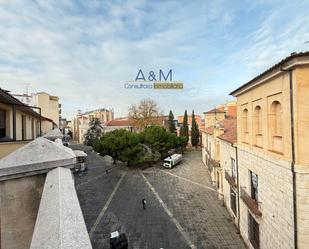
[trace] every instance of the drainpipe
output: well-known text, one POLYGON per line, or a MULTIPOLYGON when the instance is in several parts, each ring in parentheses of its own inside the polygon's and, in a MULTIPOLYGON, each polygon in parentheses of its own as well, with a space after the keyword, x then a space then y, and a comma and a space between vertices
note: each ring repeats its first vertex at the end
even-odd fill
POLYGON ((291 145, 292 155, 291 168, 292 174, 293 194, 293 206, 294 226, 294 249, 298 249, 298 238, 297 233, 298 235, 297 218, 297 208, 296 187, 296 182, 295 161, 295 145, 294 124, 294 104, 293 99, 294 101, 293 94, 293 73, 292 69, 284 70, 281 64, 280 71, 287 72, 289 73, 289 81, 290 101, 290 113, 291 133, 291 145))
POLYGON ((238 204, 237 213, 238 218, 237 216, 238 231, 240 235, 240 200, 239 202, 240 196, 240 190, 239 175, 238 158, 238 148, 239 147, 235 146, 236 150, 236 159, 237 175, 237 206, 238 204))

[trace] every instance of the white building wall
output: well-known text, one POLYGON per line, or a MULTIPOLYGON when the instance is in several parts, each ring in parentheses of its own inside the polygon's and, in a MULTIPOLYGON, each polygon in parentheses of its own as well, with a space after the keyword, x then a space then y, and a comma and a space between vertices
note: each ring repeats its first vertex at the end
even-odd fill
MULTIPOLYGON (((271 248, 280 249, 289 249, 294 248, 294 235, 293 212, 293 199, 292 176, 289 162, 271 157, 255 149, 252 149, 246 146, 238 145, 238 156, 239 178, 240 185, 245 188, 246 192, 250 195, 250 181, 249 170, 252 171, 258 175, 258 183, 259 209, 262 213, 262 217, 257 217, 253 216, 259 225, 260 235, 260 249, 267 249, 271 248)), ((248 208, 240 198, 240 230, 241 234, 249 248, 253 248, 252 247, 249 241, 248 230, 248 208)))
MULTIPOLYGON (((223 169, 223 175, 225 175, 225 170, 230 174, 228 175, 232 176, 232 157, 235 161, 237 166, 236 149, 232 144, 222 140, 220 140, 220 150, 221 166, 223 169)), ((238 199, 237 187, 235 188, 234 188, 236 195, 236 215, 231 208, 231 201, 230 196, 231 192, 231 187, 228 181, 223 176, 223 190, 224 202, 228 211, 230 214, 235 224, 237 224, 237 220, 238 214, 237 216, 238 210, 238 203, 237 199, 238 199)), ((237 184, 237 179, 235 181, 237 184)))

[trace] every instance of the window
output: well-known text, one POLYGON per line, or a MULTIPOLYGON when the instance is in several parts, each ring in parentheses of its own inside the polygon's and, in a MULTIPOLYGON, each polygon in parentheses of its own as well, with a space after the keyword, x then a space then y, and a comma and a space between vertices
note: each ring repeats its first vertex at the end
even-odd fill
POLYGON ((40 134, 40 122, 38 121, 36 121, 36 136, 37 138, 40 134))
POLYGON ((262 115, 261 111, 261 107, 260 106, 256 106, 254 110, 253 121, 254 139, 254 144, 259 147, 262 147, 262 119, 261 115, 262 115))
POLYGON ((269 116, 269 149, 274 152, 283 154, 283 146, 282 127, 283 120, 282 117, 282 109, 281 105, 279 101, 273 101, 270 107, 269 116))
POLYGON ((6 136, 6 114, 5 110, 0 109, 0 138, 2 138, 6 136))
POLYGON ((236 193, 232 188, 231 186, 230 188, 230 205, 232 210, 235 215, 236 215, 237 211, 236 202, 236 193))
POLYGON ((272 136, 281 136, 282 134, 282 109, 281 105, 279 101, 275 101, 271 104, 270 113, 270 125, 272 136))
POLYGON ((248 140, 248 133, 247 135, 248 131, 248 110, 246 109, 244 109, 242 113, 242 125, 241 123, 242 128, 243 138, 243 142, 246 142, 247 144, 248 140))
POLYGON ((260 106, 256 106, 254 110, 254 131, 256 135, 262 133, 262 126, 261 119, 262 121, 261 114, 261 108, 260 106))
POLYGON ((22 115, 22 120, 21 118, 22 124, 22 140, 26 140, 26 116, 24 115, 22 115))
POLYGON ((217 172, 217 189, 220 189, 220 174, 221 173, 217 172))
POLYGON ((236 160, 233 158, 231 158, 231 168, 232 176, 234 179, 234 181, 237 177, 237 171, 236 160))
POLYGON ((251 171, 250 172, 251 192, 251 198, 254 199, 257 203, 258 201, 258 175, 251 171))
POLYGON ((249 212, 248 215, 248 221, 249 239, 254 249, 259 249, 260 247, 259 230, 259 225, 256 221, 249 212))
POLYGON ((220 158, 220 145, 218 141, 216 141, 215 144, 215 152, 216 158, 214 159, 219 160, 220 158))
POLYGON ((32 117, 31 122, 31 136, 33 140, 35 137, 34 124, 34 120, 32 117))

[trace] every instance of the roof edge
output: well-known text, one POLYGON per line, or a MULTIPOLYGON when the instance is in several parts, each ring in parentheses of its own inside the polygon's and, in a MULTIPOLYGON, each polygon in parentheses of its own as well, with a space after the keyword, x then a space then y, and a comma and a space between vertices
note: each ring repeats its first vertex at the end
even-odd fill
MULTIPOLYGON (((256 86, 253 83, 259 80, 264 77, 268 74, 277 69, 278 69, 288 62, 289 62, 294 59, 296 59, 302 57, 309 56, 309 51, 305 51, 307 52, 293 53, 289 56, 283 59, 279 62, 275 64, 263 72, 247 82, 236 89, 229 93, 229 95, 236 97, 240 94, 239 93, 247 90, 251 87, 252 87, 256 86)), ((292 64, 287 66, 290 68, 298 64, 292 64)), ((258 85, 264 82, 266 80, 262 80, 260 83, 256 84, 257 86, 258 85)), ((309 65, 309 61, 308 59, 308 63, 309 65)), ((270 78, 273 76, 269 76, 270 78)))

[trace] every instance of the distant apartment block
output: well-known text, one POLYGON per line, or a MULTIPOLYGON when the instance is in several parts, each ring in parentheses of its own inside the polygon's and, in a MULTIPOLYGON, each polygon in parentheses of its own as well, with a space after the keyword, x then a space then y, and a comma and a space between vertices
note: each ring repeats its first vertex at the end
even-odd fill
POLYGON ((79 143, 83 143, 84 141, 84 136, 87 132, 89 128, 89 122, 94 119, 98 119, 101 123, 103 125, 104 125, 108 122, 114 119, 114 113, 112 109, 108 109, 102 108, 101 109, 97 109, 92 111, 88 111, 84 113, 83 113, 79 110, 77 115, 72 121, 71 130, 72 128, 73 135, 73 139, 79 143))
POLYGON ((42 121, 42 132, 45 133, 55 127, 59 127, 61 115, 61 104, 59 104, 59 97, 51 95, 47 93, 43 92, 37 92, 39 93, 23 94, 13 94, 13 96, 17 98, 22 102, 27 105, 31 106, 35 106, 41 108, 41 113, 42 117, 44 117, 42 121))

